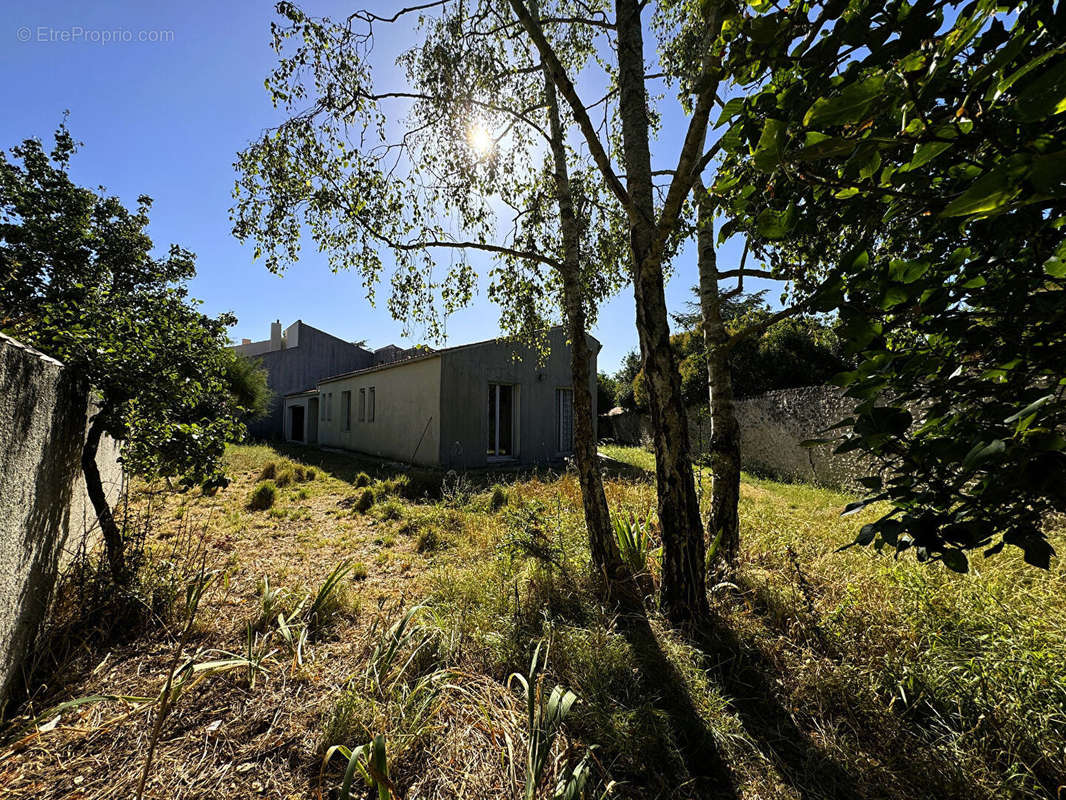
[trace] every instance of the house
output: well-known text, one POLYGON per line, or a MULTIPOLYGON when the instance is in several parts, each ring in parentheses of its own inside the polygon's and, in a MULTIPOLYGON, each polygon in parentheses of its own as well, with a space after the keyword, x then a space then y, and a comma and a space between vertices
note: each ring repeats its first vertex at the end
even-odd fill
MULTIPOLYGON (((393 460, 449 468, 474 468, 496 464, 534 464, 554 461, 572 453, 574 425, 570 351, 564 331, 557 327, 547 333, 549 352, 542 356, 532 349, 501 338, 434 351, 425 352, 319 379, 315 388, 291 393, 284 398, 285 439, 364 453, 393 460)), ((595 404, 596 358, 600 343, 590 336, 589 387, 595 404)))
POLYGON ((278 439, 283 438, 283 400, 286 394, 315 386, 320 379, 340 373, 369 367, 375 363, 375 353, 297 320, 283 331, 280 321, 271 323, 270 339, 256 342, 246 339, 231 349, 256 361, 267 370, 267 381, 273 395, 267 417, 249 424, 249 433, 255 438, 278 439))

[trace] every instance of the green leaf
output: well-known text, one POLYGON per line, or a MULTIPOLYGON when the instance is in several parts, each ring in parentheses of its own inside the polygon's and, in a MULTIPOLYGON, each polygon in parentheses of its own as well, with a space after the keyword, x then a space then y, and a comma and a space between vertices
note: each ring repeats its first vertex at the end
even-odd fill
POLYGON ((1006 418, 1004 422, 1009 424, 1028 416, 1040 408, 1050 400, 1054 399, 1054 394, 1050 394, 1040 398, 1026 406, 1024 409, 1006 418))
POLYGON ((780 162, 781 145, 784 139, 786 127, 781 120, 771 118, 766 120, 758 143, 753 156, 753 161, 756 169, 766 172, 771 171, 777 167, 780 162))
POLYGON ((910 261, 895 259, 890 262, 889 275, 892 280, 905 284, 910 284, 922 277, 928 270, 930 266, 929 261, 910 261))
POLYGON ((906 170, 913 170, 927 163, 935 158, 942 153, 954 146, 954 142, 933 141, 921 144, 916 149, 913 157, 909 163, 903 168, 906 170))
POLYGON ((964 192, 947 206, 940 215, 945 217, 966 216, 989 213, 1003 207, 1020 192, 1020 188, 1004 168, 997 168, 980 177, 964 192))
POLYGON ((1053 278, 1062 278, 1066 277, 1066 260, 1062 259, 1057 256, 1052 256, 1043 264, 1045 274, 1053 278))
POLYGON ((819 98, 807 112, 804 118, 804 126, 812 126, 841 125, 855 123, 864 119, 872 105, 882 94, 885 88, 886 80, 884 75, 873 75, 859 82, 850 84, 835 96, 827 98, 819 98))
POLYGON ((790 203, 784 211, 779 211, 772 209, 765 209, 758 214, 756 221, 757 232, 766 239, 780 239, 785 237, 795 225, 797 212, 794 204, 790 203))
POLYGON ((909 294, 906 289, 898 286, 892 286, 887 289, 882 299, 881 308, 887 310, 907 301, 909 294))
POLYGON ((1027 87, 1017 98, 1016 105, 1019 119, 1024 122, 1037 122, 1066 111, 1066 60, 1049 70, 1027 87))
POLYGON ((964 458, 962 464, 963 469, 970 469, 976 467, 984 461, 993 456, 1003 453, 1005 450, 1005 443, 1001 440, 997 439, 987 443, 980 443, 974 446, 964 458))
POLYGON ((744 107, 745 98, 741 97, 734 97, 726 102, 714 126, 716 128, 720 127, 726 122, 738 115, 743 111, 744 107))

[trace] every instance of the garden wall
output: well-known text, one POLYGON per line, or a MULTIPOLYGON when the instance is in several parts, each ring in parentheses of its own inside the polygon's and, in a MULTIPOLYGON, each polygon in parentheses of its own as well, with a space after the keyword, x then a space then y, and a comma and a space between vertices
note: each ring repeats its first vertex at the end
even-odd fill
MULTIPOLYGON (((785 480, 806 482, 849 490, 858 489, 857 479, 865 474, 862 458, 856 454, 832 455, 832 447, 806 448, 800 446, 800 442, 822 436, 825 429, 849 415, 853 401, 845 397, 839 388, 831 386, 812 386, 771 391, 765 394, 736 401, 736 409, 741 431, 741 453, 743 466, 747 470, 785 480)), ((650 443, 650 420, 646 414, 627 412, 600 417, 600 437, 613 439, 619 443, 634 445, 650 443)), ((710 428, 707 407, 693 407, 688 410, 690 439, 694 457, 708 453, 710 428)))
MULTIPOLYGON (((59 572, 79 548, 93 544, 97 530, 94 513, 81 476, 80 459, 89 408, 87 394, 56 361, 0 333, 0 709, 33 646, 51 600, 59 572)), ((123 489, 123 473, 117 459, 119 450, 114 442, 105 438, 100 447, 98 462, 106 490, 113 501, 123 489)))

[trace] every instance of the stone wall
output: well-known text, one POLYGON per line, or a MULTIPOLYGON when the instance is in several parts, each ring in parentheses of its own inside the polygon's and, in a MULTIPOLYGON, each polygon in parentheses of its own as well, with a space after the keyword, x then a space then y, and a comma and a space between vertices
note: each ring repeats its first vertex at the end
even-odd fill
MULTIPOLYGON (((74 382, 59 362, 0 334, 0 708, 33 645, 49 605, 58 574, 78 549, 94 543, 96 531, 95 515, 86 494, 80 468, 81 449, 86 430, 88 403, 85 390, 74 382)), ((101 443, 98 461, 105 486, 113 500, 121 492, 123 481, 116 443, 106 439, 101 443)))
MULTIPOLYGON (((849 415, 852 402, 835 386, 810 386, 776 391, 736 401, 736 409, 741 431, 741 453, 743 466, 747 470, 785 480, 806 482, 849 490, 858 490, 857 479, 866 473, 861 457, 855 454, 833 455, 831 447, 803 448, 799 442, 823 436, 825 429, 849 415)), ((601 416, 600 435, 623 444, 637 445, 650 443, 650 423, 647 414, 628 413, 601 416)), ((689 433, 694 456, 705 454, 709 446, 710 426, 706 407, 689 408, 689 433)))

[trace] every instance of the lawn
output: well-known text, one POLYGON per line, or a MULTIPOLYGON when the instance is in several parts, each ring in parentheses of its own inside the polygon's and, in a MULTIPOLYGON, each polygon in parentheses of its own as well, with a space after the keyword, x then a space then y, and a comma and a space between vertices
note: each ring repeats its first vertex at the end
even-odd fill
MULTIPOLYGON (((30 681, 30 696, 9 710, 0 767, 0 784, 11 797, 129 798, 143 768, 158 696, 172 664, 187 664, 158 742, 145 796, 164 798, 336 797, 345 764, 334 745, 353 747, 384 735, 389 780, 397 796, 410 798, 523 797, 530 729, 523 685, 512 674, 528 675, 537 645, 543 696, 558 684, 577 696, 543 767, 540 798, 584 759, 588 797, 787 798, 1046 797, 1066 781, 1066 571, 1037 572, 1011 553, 975 563, 967 576, 858 548, 838 552, 864 520, 838 515, 850 497, 824 489, 745 477, 741 499, 742 555, 736 578, 712 588, 713 624, 689 638, 666 629, 654 611, 655 558, 647 561, 648 614, 620 614, 604 606, 590 581, 577 482, 572 473, 411 473, 353 457, 310 449, 239 446, 227 453, 233 483, 213 496, 141 484, 123 513, 128 529, 145 534, 140 582, 120 601, 101 597, 91 563, 72 571, 60 591, 53 625, 30 681), (184 601, 202 573, 212 576, 191 624, 184 601), (265 479, 260 506, 249 501, 265 479)), ((654 517, 653 459, 640 449, 612 448, 609 454, 629 467, 611 472, 606 488, 612 510, 654 517)))

